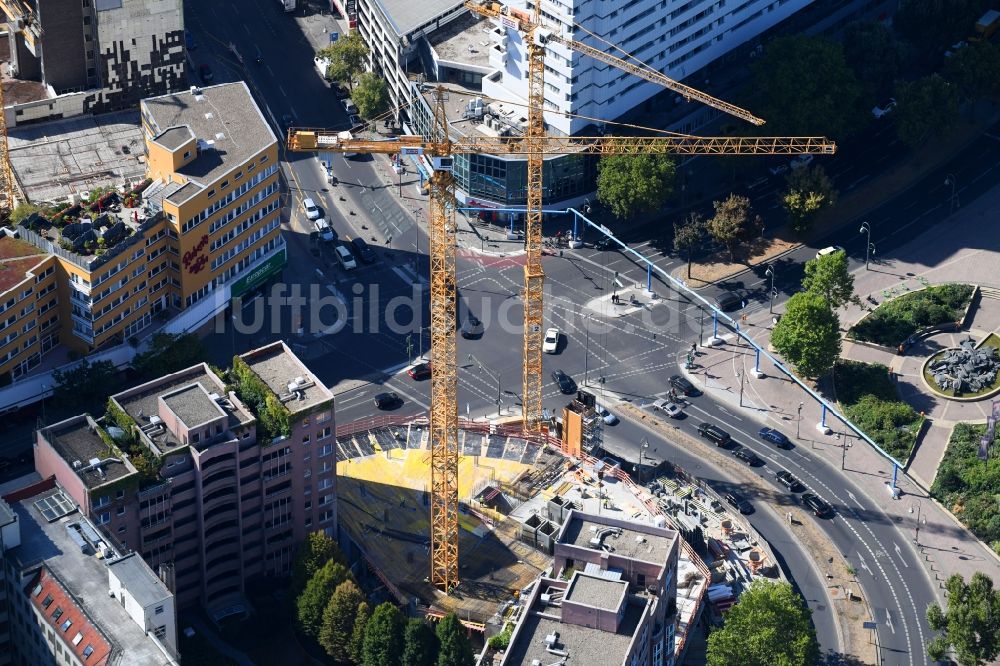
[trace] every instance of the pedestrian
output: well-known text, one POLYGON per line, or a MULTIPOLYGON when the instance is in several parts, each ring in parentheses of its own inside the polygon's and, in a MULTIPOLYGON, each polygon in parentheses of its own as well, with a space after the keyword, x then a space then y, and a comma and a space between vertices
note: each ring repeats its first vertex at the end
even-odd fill
POLYGON ((697 347, 697 343, 695 341, 691 346, 691 351, 693 355, 696 354, 697 347))

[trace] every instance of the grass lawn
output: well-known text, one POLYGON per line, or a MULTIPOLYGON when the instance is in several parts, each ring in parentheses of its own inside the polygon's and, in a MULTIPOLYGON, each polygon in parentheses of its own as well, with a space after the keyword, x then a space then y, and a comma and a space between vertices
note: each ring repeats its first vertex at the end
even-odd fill
POLYGON ((872 439, 901 463, 905 463, 911 454, 923 418, 908 404, 900 400, 894 381, 889 376, 887 367, 880 364, 869 364, 857 361, 839 360, 833 369, 837 398, 846 416, 872 439))
POLYGON ((995 449, 1000 443, 1000 439, 995 439, 990 450, 990 460, 984 461, 978 457, 979 442, 985 431, 985 425, 960 423, 954 429, 946 452, 939 466, 938 471, 930 492, 979 538, 1000 554, 1000 462, 996 459, 1000 453, 995 449))
POLYGON ((848 338, 895 348, 919 330, 944 323, 958 321, 970 300, 974 286, 961 284, 946 284, 934 286, 885 301, 848 331, 848 338))
MULTIPOLYGON (((925 366, 923 373, 925 379, 930 387, 935 391, 946 396, 968 398, 973 398, 985 395, 997 390, 1000 385, 1000 372, 993 384, 977 392, 968 392, 957 394, 951 389, 945 390, 938 387, 931 373, 927 370, 937 359, 951 350, 943 350, 933 356, 925 366)), ((991 333, 979 348, 991 347, 1000 350, 1000 338, 995 334, 991 333)))

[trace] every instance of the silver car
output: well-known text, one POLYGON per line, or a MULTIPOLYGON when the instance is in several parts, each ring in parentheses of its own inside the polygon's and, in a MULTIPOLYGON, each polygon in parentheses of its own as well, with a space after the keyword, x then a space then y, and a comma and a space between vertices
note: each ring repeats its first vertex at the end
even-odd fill
POLYGON ((659 399, 652 403, 652 407, 654 410, 663 412, 671 418, 676 418, 683 413, 681 406, 666 398, 659 399))

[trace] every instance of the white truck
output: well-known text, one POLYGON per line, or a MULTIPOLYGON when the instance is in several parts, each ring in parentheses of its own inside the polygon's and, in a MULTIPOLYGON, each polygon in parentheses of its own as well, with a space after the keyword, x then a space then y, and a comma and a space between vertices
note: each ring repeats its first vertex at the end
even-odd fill
POLYGON ((296 9, 296 0, 278 0, 278 3, 285 13, 292 12, 296 9))

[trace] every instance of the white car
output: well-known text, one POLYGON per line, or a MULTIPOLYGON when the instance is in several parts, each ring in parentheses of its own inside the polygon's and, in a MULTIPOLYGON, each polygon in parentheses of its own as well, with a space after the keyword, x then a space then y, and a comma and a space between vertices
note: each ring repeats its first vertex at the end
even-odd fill
POLYGON ((839 252, 843 252, 844 248, 837 246, 830 246, 819 250, 816 254, 816 260, 826 256, 839 252))
POLYGON ((609 411, 606 407, 600 404, 595 404, 595 412, 602 418, 607 425, 616 425, 619 421, 617 416, 609 411))
POLYGON ((302 200, 302 205, 308 220, 315 220, 321 217, 320 211, 313 200, 310 198, 306 198, 302 200))
POLYGON ((897 104, 895 98, 891 98, 881 104, 876 106, 872 110, 872 114, 877 120, 887 115, 895 109, 897 104))
POLYGON ((556 353, 558 347, 560 336, 560 332, 558 328, 548 328, 545 334, 542 348, 543 352, 552 354, 556 353))
POLYGON ((666 398, 662 398, 652 403, 652 409, 663 412, 671 418, 677 418, 682 412, 682 408, 677 404, 666 398))

